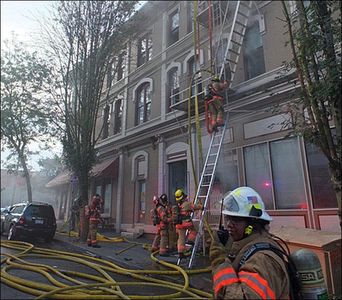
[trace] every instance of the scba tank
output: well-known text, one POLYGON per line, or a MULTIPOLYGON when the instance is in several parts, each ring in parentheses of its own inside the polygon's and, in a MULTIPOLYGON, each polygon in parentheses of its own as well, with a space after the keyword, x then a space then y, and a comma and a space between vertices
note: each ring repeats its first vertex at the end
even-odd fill
POLYGON ((291 254, 290 256, 294 263, 300 276, 300 280, 302 285, 301 292, 303 299, 316 299, 323 300, 328 299, 328 295, 323 273, 321 265, 319 259, 315 253, 307 249, 299 249, 291 254))

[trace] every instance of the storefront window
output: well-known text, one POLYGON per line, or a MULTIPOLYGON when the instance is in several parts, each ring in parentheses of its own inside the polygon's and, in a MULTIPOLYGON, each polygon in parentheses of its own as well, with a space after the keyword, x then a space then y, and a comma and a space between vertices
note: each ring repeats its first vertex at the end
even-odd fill
POLYGON ((271 142, 270 147, 273 178, 273 184, 277 209, 303 209, 307 208, 306 202, 306 198, 304 190, 304 183, 297 137, 271 142))
POLYGON ((306 209, 307 205, 306 196, 304 190, 304 183, 298 144, 298 138, 291 138, 250 146, 244 148, 244 156, 246 176, 246 184, 256 190, 260 195, 264 201, 266 209, 306 209), (275 198, 273 202, 273 193, 275 198))
POLYGON ((308 166, 313 202, 313 206, 318 209, 325 208, 337 208, 336 194, 334 192, 330 178, 328 166, 328 160, 322 153, 318 147, 310 143, 306 143, 306 149, 308 166))
POLYGON ((269 159, 269 154, 267 144, 263 143, 258 145, 251 146, 244 148, 245 169, 246 173, 246 185, 254 189, 259 193, 263 200, 267 209, 274 209, 272 198, 272 187, 270 170, 269 159))

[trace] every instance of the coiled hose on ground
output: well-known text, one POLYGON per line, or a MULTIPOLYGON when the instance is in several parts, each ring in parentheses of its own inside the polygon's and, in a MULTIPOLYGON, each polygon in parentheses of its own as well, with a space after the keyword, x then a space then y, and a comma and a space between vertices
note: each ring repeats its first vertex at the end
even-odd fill
MULTIPOLYGON (((1 246, 18 251, 15 255, 2 253, 1 266, 1 282, 20 291, 34 295, 39 299, 45 299, 49 298, 58 299, 169 299, 212 299, 214 295, 189 286, 189 275, 210 272, 210 269, 190 270, 185 270, 177 265, 160 260, 155 257, 158 251, 151 254, 151 259, 165 267, 165 270, 137 270, 127 269, 107 260, 81 254, 36 247, 30 243, 18 241, 1 241, 1 246), (28 261, 37 258, 41 260, 62 260, 79 264, 79 265, 93 269, 97 275, 82 272, 67 270, 61 270, 47 264, 35 263, 28 261), (37 273, 44 277, 44 282, 33 281, 16 276, 11 270, 22 270, 37 273), (171 281, 169 275, 176 276, 178 281, 182 279, 183 284, 171 281), (167 275, 167 280, 161 279, 167 275), (120 281, 114 278, 120 277, 120 281), (46 280, 51 284, 46 284, 46 280)), ((124 238, 110 238, 99 236, 103 240, 115 242, 124 242, 124 238)), ((141 244, 145 249, 147 244, 141 244)))

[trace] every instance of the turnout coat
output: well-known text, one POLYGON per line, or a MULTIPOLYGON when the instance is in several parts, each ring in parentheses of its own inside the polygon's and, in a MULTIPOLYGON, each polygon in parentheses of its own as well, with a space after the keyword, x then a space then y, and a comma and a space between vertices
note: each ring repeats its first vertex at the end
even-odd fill
POLYGON ((289 299, 290 291, 288 274, 285 263, 277 254, 270 250, 260 250, 253 255, 239 268, 239 263, 243 255, 253 244, 262 242, 269 243, 279 248, 278 244, 274 241, 270 235, 265 229, 260 232, 255 232, 243 239, 235 242, 229 241, 226 247, 228 251, 228 255, 224 262, 213 268, 213 280, 215 299, 289 299))

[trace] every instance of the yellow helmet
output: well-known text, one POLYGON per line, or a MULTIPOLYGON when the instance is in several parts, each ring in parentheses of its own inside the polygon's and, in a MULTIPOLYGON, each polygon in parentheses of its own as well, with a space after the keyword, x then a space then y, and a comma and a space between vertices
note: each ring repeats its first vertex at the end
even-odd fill
POLYGON ((217 76, 213 76, 212 79, 213 82, 220 82, 220 80, 219 76, 215 75, 217 76))
POLYGON ((175 197, 176 201, 182 201, 180 200, 184 199, 185 195, 182 189, 178 189, 175 193, 175 197))

